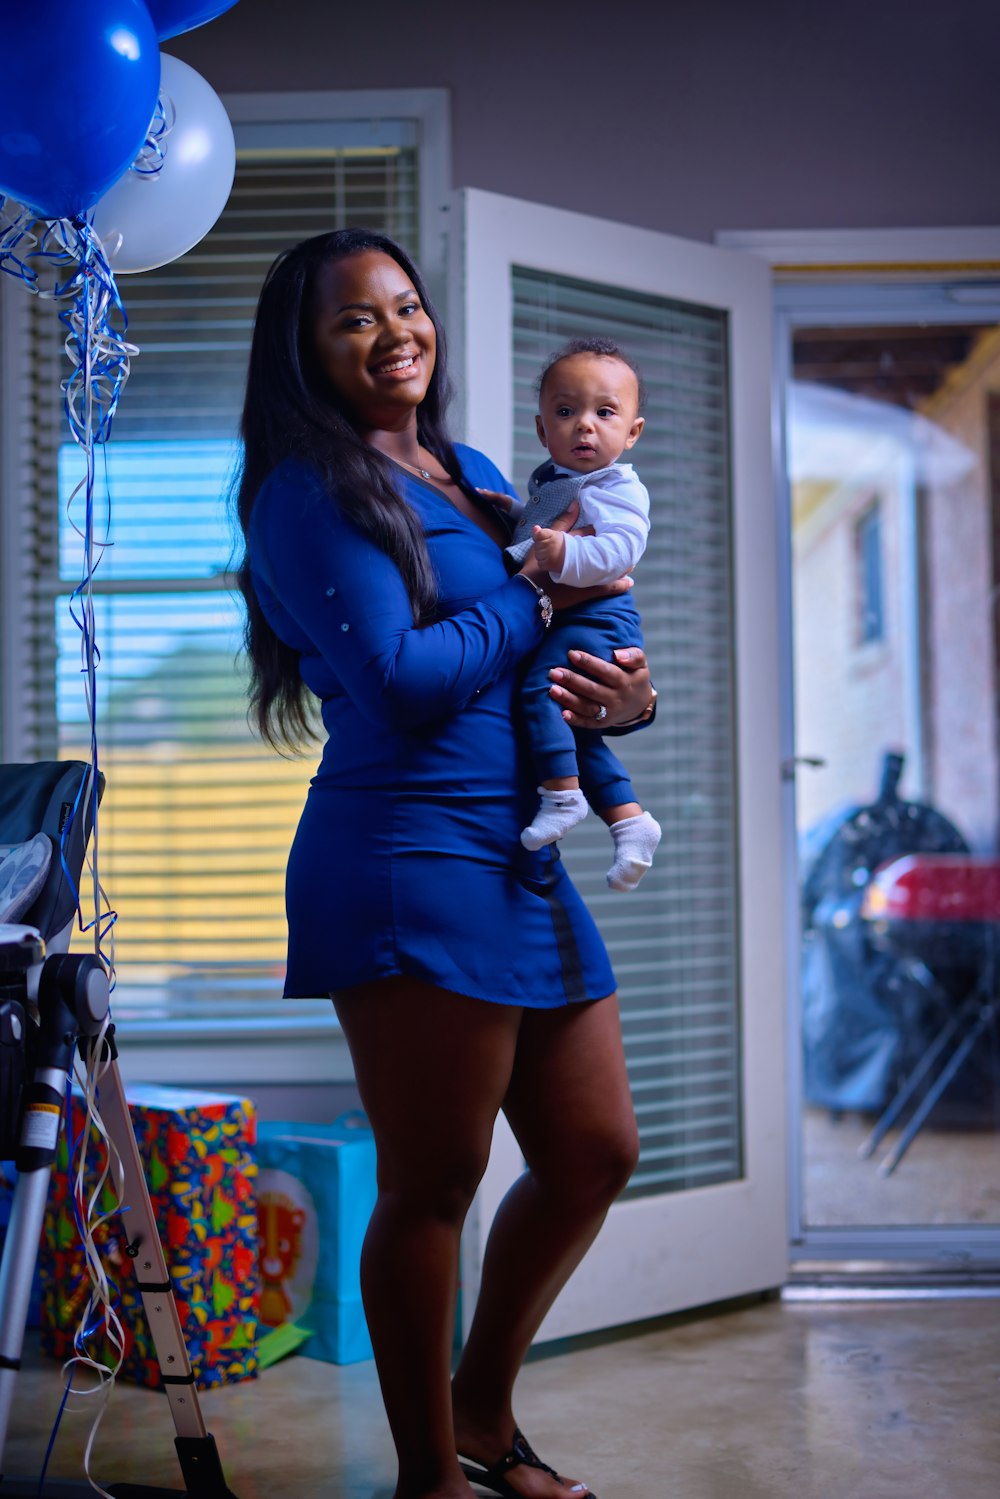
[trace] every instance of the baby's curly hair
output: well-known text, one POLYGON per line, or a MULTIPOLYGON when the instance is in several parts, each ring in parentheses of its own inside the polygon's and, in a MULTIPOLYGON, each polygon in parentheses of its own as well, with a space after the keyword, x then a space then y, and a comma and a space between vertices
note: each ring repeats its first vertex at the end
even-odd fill
POLYGON ((615 359, 626 365, 635 375, 638 391, 638 411, 642 412, 647 400, 647 389, 641 373, 634 360, 613 340, 601 337, 573 338, 550 356, 535 383, 535 394, 540 398, 547 378, 557 364, 570 357, 581 354, 588 354, 615 359))

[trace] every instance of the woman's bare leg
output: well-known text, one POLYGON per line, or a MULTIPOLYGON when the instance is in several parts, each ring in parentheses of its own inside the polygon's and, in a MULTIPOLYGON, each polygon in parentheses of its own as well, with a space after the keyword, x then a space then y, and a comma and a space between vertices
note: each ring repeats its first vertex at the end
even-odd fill
MULTIPOLYGON (((491 1463, 509 1448, 515 1424, 512 1408, 513 1384, 531 1340, 558 1293, 595 1238, 613 1200, 626 1184, 638 1157, 638 1136, 626 1071, 616 999, 551 1011, 524 1011, 511 1081, 503 1106, 529 1168, 501 1203, 486 1247, 481 1287, 473 1323, 453 1384, 454 1420, 460 1451, 480 1461, 491 1463)), ((533 1499, 565 1499, 566 1490, 540 1471, 519 1466, 506 1476, 510 1485, 533 1499)))
POLYGON ((488 1158, 494 1120, 507 1091, 515 1055, 521 1008, 474 1000, 405 978, 378 981, 334 996, 335 1007, 352 1053, 360 1095, 375 1135, 378 1159, 378 1197, 362 1252, 362 1292, 385 1405, 399 1459, 398 1499, 467 1499, 472 1492, 457 1465, 449 1382, 462 1224, 488 1158))

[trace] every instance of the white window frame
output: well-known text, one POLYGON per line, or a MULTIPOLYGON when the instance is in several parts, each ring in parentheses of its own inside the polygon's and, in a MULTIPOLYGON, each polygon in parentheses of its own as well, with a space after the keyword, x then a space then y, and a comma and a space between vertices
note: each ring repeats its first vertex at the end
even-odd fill
MULTIPOLYGON (((127 1081, 245 1086, 268 1082, 323 1083, 353 1081, 349 1055, 331 1008, 318 1003, 291 1004, 287 1001, 262 1012, 254 1026, 210 1016, 203 1019, 131 1021, 121 1067, 127 1081)), ((446 286, 446 213, 451 186, 450 97, 447 88, 422 89, 233 93, 222 98, 236 131, 245 124, 281 126, 400 118, 416 121, 418 130, 418 216, 421 268, 434 301, 443 306, 446 286)), ((24 352, 28 323, 28 292, 10 276, 0 273, 0 756, 4 763, 28 759, 27 738, 16 719, 17 705, 24 701, 25 669, 20 648, 25 536, 18 499, 31 458, 26 417, 29 401, 24 352)))
POLYGON ((228 93, 221 97, 238 135, 239 124, 278 125, 390 118, 415 120, 418 125, 418 171, 420 267, 433 301, 441 310, 445 304, 446 270, 446 217, 451 189, 450 97, 447 88, 422 89, 228 93))

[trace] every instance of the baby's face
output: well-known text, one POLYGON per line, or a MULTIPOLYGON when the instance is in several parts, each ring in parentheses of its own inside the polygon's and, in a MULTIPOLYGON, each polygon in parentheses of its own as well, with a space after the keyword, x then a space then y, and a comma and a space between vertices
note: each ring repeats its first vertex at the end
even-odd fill
POLYGON ((568 356, 550 368, 541 391, 536 426, 539 438, 557 464, 576 472, 589 473, 614 463, 624 451, 632 447, 640 435, 645 420, 638 415, 638 381, 632 369, 616 357, 583 353, 568 356))

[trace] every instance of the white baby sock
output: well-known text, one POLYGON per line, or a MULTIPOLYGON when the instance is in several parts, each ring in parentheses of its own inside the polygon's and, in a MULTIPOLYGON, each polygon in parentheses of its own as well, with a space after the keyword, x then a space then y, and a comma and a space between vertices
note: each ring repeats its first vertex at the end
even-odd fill
POLYGON ((646 870, 651 867, 653 856, 661 838, 661 827, 647 811, 637 815, 623 819, 611 825, 610 830, 615 844, 615 856, 613 864, 607 875, 607 882, 611 889, 618 891, 629 891, 635 889, 646 870))
POLYGON ((574 826, 586 817, 588 809, 586 798, 580 790, 550 790, 539 786, 540 804, 532 821, 521 833, 520 841, 528 849, 537 850, 560 839, 574 826))

